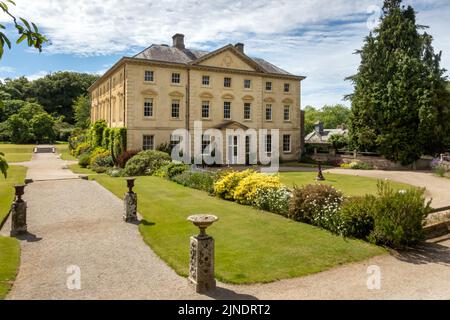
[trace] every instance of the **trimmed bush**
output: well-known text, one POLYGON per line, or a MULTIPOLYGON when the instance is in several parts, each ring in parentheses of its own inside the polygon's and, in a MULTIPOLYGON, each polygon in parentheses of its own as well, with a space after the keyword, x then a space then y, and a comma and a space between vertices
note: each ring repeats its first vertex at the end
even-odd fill
POLYGON ((186 171, 182 173, 173 177, 171 180, 175 182, 184 186, 200 190, 207 191, 208 193, 212 193, 214 189, 214 176, 208 173, 193 172, 186 171))
POLYGON ((357 161, 353 161, 355 162, 347 163, 342 163, 340 166, 341 168, 359 170, 372 170, 374 169, 373 165, 372 165, 368 163, 357 161))
POLYGON ((105 149, 101 148, 97 148, 91 155, 90 162, 90 166, 95 172, 95 168, 102 167, 112 167, 113 163, 112 158, 109 151, 105 149))
POLYGON ((88 142, 84 142, 79 144, 78 144, 75 150, 74 150, 73 154, 75 157, 79 157, 81 155, 86 153, 90 153, 92 149, 90 144, 88 142))
POLYGON ((372 231, 374 226, 374 220, 372 216, 373 209, 376 199, 376 197, 372 195, 367 195, 363 197, 354 197, 345 199, 341 207, 339 214, 341 222, 339 230, 329 230, 335 233, 347 237, 353 237, 361 239, 366 239, 372 231))
POLYGON ((83 153, 83 154, 79 156, 78 163, 81 168, 85 168, 89 166, 90 162, 90 157, 91 159, 90 153, 83 153))
POLYGON ((102 146, 103 138, 103 132, 106 127, 107 129, 107 124, 105 120, 97 120, 93 125, 91 129, 92 138, 91 143, 92 147, 95 148, 100 147, 102 146))
POLYGON ((116 162, 118 158, 126 149, 126 143, 127 133, 126 128, 115 128, 110 130, 114 131, 113 132, 113 137, 111 141, 112 148, 112 152, 111 153, 115 162, 116 162))
POLYGON ((299 187, 294 188, 293 194, 290 205, 288 217, 294 220, 321 226, 325 224, 330 215, 335 213, 344 199, 343 194, 331 186, 324 184, 312 184, 297 188, 299 187))
POLYGON ((234 196, 235 190, 239 184, 241 180, 255 173, 255 171, 249 169, 241 172, 233 171, 226 172, 222 175, 220 175, 220 178, 215 182, 214 187, 214 193, 218 196, 224 199, 229 200, 234 200, 234 196))
POLYGON ((372 214, 374 221, 374 229, 369 236, 370 241, 377 244, 387 245, 393 247, 400 247, 417 243, 424 239, 423 228, 424 220, 431 210, 430 207, 431 201, 427 202, 424 195, 426 189, 413 189, 396 191, 387 183, 383 181, 379 181, 378 186, 378 197, 374 202, 372 214))
POLYGON ((111 130, 110 128, 106 128, 103 130, 102 143, 102 147, 105 149, 109 150, 110 146, 111 138, 111 133, 110 135, 111 130))
POLYGON ((233 199, 240 204, 251 205, 255 204, 256 194, 257 191, 263 189, 277 189, 281 187, 281 184, 279 176, 271 176, 255 172, 241 179, 234 192, 233 199))
POLYGON ((157 170, 155 171, 154 175, 159 177, 171 179, 171 178, 184 172, 189 169, 189 166, 185 164, 179 163, 174 163, 172 162, 168 164, 163 166, 157 170))
POLYGON ((129 159, 130 159, 140 152, 139 150, 128 150, 123 152, 117 157, 116 161, 117 165, 121 168, 125 168, 125 166, 129 159))
POLYGON ((166 153, 158 151, 150 150, 142 151, 130 159, 127 163, 124 170, 124 174, 127 176, 132 176, 153 175, 155 171, 164 165, 168 164, 171 160, 171 157, 166 153))
POLYGON ((254 205, 259 209, 282 215, 287 216, 289 212, 289 206, 292 194, 290 190, 283 186, 279 188, 263 188, 256 191, 254 205))
POLYGON ((108 168, 108 170, 106 172, 109 176, 114 177, 119 177, 123 176, 123 169, 119 168, 108 168))

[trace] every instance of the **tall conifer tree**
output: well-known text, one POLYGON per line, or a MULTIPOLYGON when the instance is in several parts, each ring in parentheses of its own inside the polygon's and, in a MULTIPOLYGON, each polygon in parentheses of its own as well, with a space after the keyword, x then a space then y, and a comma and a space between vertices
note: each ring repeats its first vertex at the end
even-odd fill
POLYGON ((351 145, 361 151, 378 151, 388 159, 406 164, 412 163, 422 155, 441 152, 450 146, 449 139, 450 128, 449 103, 449 96, 446 86, 445 70, 440 67, 440 54, 435 54, 432 44, 432 38, 429 34, 418 32, 425 27, 417 26, 414 8, 401 6, 401 0, 384 0, 383 16, 378 27, 366 37, 363 48, 357 52, 362 58, 357 74, 349 78, 354 83, 354 93, 350 96, 352 103, 352 112, 350 122, 350 135, 351 145))

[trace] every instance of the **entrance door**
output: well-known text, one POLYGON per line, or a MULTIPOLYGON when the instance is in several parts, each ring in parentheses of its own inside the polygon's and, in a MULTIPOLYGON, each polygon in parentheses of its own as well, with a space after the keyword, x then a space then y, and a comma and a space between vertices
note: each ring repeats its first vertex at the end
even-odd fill
POLYGON ((236 135, 232 135, 228 136, 228 164, 238 164, 238 159, 239 141, 239 137, 236 135))

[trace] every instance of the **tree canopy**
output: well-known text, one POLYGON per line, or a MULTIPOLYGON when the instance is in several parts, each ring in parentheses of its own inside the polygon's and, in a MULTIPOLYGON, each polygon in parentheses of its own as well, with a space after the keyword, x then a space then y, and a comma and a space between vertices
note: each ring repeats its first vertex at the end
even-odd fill
MULTIPOLYGON (((75 123, 73 108, 74 101, 81 95, 86 95, 88 87, 96 80, 99 79, 97 75, 82 73, 64 71, 50 74, 42 78, 30 82, 27 78, 23 77, 15 79, 6 79, 4 84, 0 84, 0 96, 4 96, 9 97, 9 100, 20 100, 30 102, 36 102, 43 106, 45 111, 54 116, 64 116, 64 121, 73 124, 75 123)), ((5 105, 6 104, 8 100, 4 100, 5 105)))
POLYGON ((341 125, 347 125, 351 111, 345 105, 338 104, 336 105, 326 105, 320 109, 315 108, 311 106, 307 106, 304 108, 305 114, 305 133, 308 134, 314 130, 314 124, 318 121, 323 122, 325 128, 329 128, 333 129, 341 125))
POLYGON ((362 58, 357 74, 349 78, 354 83, 354 92, 350 97, 352 104, 350 122, 350 135, 351 145, 360 151, 377 151, 391 160, 409 164, 418 159, 421 155, 441 152, 450 147, 449 134, 450 107, 445 71, 440 67, 441 53, 434 53, 431 35, 419 32, 423 27, 416 25, 416 13, 411 6, 405 7, 401 5, 402 0, 385 0, 382 17, 379 26, 366 37, 363 48, 357 52, 362 58))

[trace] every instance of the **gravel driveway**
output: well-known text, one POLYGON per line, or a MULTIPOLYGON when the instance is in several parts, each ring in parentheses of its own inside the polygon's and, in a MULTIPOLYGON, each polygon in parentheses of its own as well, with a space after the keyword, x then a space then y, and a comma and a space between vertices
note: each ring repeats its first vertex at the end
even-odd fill
MULTIPOLYGON (((218 283, 218 290, 208 295, 198 295, 189 287, 185 278, 179 276, 153 253, 143 241, 136 225, 124 223, 122 219, 122 201, 93 181, 81 180, 63 168, 64 162, 49 154, 38 154, 27 164, 30 168, 28 177, 39 181, 27 186, 24 198, 28 201, 28 229, 30 234, 21 238, 21 264, 18 276, 7 299, 223 299, 440 299, 450 299, 450 239, 444 239, 438 243, 427 244, 423 248, 400 254, 379 256, 364 262, 347 265, 314 275, 264 284, 238 286, 218 283), (367 290, 367 268, 370 264, 380 266, 382 287, 378 290, 367 290), (66 282, 78 267, 80 271, 81 289, 69 289, 66 282)), ((0 233, 7 234, 10 228, 9 221, 0 233)), ((188 239, 186 239, 186 255, 188 252, 188 239)))

